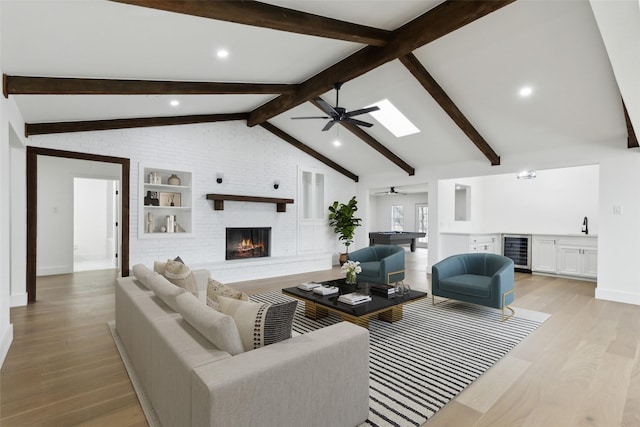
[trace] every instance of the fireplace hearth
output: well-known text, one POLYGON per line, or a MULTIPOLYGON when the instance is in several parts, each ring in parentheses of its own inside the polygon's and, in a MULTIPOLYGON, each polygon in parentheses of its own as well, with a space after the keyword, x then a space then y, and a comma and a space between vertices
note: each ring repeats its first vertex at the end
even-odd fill
POLYGON ((271 227, 248 227, 244 228, 226 228, 226 260, 247 259, 251 258, 266 257, 270 257, 270 241, 271 227))

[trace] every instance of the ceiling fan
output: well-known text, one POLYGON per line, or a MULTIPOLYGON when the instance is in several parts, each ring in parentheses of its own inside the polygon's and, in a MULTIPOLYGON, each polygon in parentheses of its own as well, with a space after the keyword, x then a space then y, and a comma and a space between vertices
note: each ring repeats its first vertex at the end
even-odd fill
POLYGON ((336 122, 345 122, 354 124, 365 127, 372 127, 374 124, 352 118, 355 116, 379 110, 379 107, 375 106, 356 110, 348 112, 345 108, 339 107, 339 91, 343 83, 338 82, 333 84, 336 91, 336 103, 335 108, 325 101, 319 98, 315 99, 317 103, 328 116, 295 117, 291 119, 332 119, 323 127, 322 131, 328 131, 336 122))
POLYGON ((390 195, 395 194, 404 195, 408 194, 408 193, 400 191, 397 191, 394 186, 391 186, 389 190, 388 191, 373 193, 376 195, 390 195))

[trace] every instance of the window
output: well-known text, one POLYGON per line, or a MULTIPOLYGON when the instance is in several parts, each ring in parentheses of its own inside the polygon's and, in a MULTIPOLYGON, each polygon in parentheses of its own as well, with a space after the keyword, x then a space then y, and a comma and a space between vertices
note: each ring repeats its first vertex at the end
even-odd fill
POLYGON ((428 239, 428 205, 425 203, 416 203, 416 231, 426 233, 425 237, 418 238, 416 242, 418 246, 427 247, 428 239))
POLYGON ((403 205, 392 205, 391 210, 391 231, 403 231, 404 227, 404 212, 403 205))
POLYGON ((301 178, 301 197, 302 201, 301 216, 304 219, 317 219, 322 220, 325 216, 324 187, 324 174, 312 171, 302 171, 301 178))

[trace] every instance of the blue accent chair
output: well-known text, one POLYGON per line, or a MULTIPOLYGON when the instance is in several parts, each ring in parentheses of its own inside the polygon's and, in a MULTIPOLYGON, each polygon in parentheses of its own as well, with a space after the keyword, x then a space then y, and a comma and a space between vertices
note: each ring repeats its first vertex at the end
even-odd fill
POLYGON ((390 284, 404 280, 405 276, 405 252, 404 248, 396 245, 377 245, 363 248, 347 254, 347 260, 359 261, 363 271, 357 275, 357 282, 370 282, 384 284, 390 284))
POLYGON ((502 320, 504 321, 513 316, 516 312, 508 305, 514 301, 514 263, 510 258, 496 254, 484 253, 469 253, 450 256, 440 261, 432 267, 432 303, 436 305, 435 296, 458 300, 490 307, 502 309, 502 320), (505 318, 504 311, 506 307, 512 314, 505 318))

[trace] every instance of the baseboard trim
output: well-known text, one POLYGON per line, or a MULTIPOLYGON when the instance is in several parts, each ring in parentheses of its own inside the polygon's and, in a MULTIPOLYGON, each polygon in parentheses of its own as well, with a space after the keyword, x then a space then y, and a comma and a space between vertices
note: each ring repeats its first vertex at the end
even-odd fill
POLYGON ((595 294, 596 299, 611 301, 636 305, 640 305, 640 294, 603 289, 596 287, 595 294))
POLYGON ((10 305, 11 307, 15 307, 26 306, 28 303, 28 294, 26 293, 23 293, 19 294, 12 294, 10 300, 10 305))
POLYGON ((13 325, 9 324, 2 338, 0 345, 0 368, 3 364, 5 359, 13 340, 13 325))

